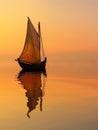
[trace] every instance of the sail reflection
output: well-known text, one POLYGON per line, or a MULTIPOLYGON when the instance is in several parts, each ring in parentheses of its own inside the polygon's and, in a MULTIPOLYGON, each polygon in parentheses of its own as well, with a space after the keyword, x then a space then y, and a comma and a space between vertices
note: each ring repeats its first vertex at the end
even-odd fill
POLYGON ((19 74, 17 78, 18 78, 18 82, 19 80, 22 85, 25 90, 26 88, 26 92, 25 93, 28 100, 27 105, 28 109, 27 116, 30 117, 30 112, 35 109, 36 109, 36 107, 39 103, 40 107, 40 111, 42 111, 42 107, 44 92, 45 94, 44 90, 45 88, 46 74, 38 72, 26 72, 22 70, 19 74))

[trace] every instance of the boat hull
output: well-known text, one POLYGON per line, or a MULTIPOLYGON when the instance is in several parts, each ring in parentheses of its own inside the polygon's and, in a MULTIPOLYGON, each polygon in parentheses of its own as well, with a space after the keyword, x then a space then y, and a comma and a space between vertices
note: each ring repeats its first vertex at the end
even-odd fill
POLYGON ((26 71, 41 71, 45 72, 46 71, 45 66, 46 68, 46 57, 44 61, 43 61, 39 64, 30 64, 22 62, 18 59, 17 60, 21 68, 26 71))

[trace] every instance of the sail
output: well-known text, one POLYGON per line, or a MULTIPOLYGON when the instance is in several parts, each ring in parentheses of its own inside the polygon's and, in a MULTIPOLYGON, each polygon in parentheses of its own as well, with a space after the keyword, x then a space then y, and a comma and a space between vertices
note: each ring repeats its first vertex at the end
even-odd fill
POLYGON ((24 48, 22 52, 22 53, 19 58, 20 60, 20 61, 28 63, 29 63, 33 64, 32 63, 36 64, 41 62, 40 53, 40 42, 39 35, 35 29, 29 18, 28 17, 27 30, 26 38, 24 48))
POLYGON ((40 40, 40 53, 41 61, 44 61, 45 59, 45 54, 43 46, 42 35, 41 34, 40 21, 38 25, 40 40))

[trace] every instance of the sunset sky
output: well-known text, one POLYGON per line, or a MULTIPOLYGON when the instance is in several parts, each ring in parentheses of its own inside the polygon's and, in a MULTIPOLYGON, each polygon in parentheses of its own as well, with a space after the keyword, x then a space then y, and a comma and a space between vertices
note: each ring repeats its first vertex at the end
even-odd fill
POLYGON ((98 0, 41 0, 0 0, 0 54, 1 56, 8 55, 13 55, 13 57, 17 57, 20 54, 24 44, 26 32, 27 18, 28 15, 36 28, 37 28, 37 24, 39 20, 41 23, 42 33, 44 45, 45 50, 47 54, 62 53, 68 52, 97 51, 98 49, 98 0))

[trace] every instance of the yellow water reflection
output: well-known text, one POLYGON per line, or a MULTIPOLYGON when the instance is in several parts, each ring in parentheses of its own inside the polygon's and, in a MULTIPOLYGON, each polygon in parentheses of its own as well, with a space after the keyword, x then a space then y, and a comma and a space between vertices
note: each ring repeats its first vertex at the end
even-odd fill
MULTIPOLYGON (((40 130, 64 130, 97 130, 98 128, 98 123, 97 125, 98 117, 98 67, 88 66, 87 67, 88 69, 82 67, 82 63, 79 67, 76 63, 72 70, 71 66, 69 66, 60 65, 60 67, 62 66, 61 70, 60 72, 59 66, 59 65, 52 66, 51 62, 47 62, 47 79, 43 74, 39 73, 34 73, 30 72, 22 73, 22 72, 18 74, 19 70, 20 70, 19 66, 15 63, 11 62, 11 67, 10 65, 6 66, 1 66, 0 69, 0 107, 0 129, 3 130, 25 130, 29 129, 40 130), (42 77, 47 81, 45 86, 43 86, 44 84, 42 77), (81 67, 83 71, 81 73, 81 67), (78 66, 78 70, 77 71, 77 66, 78 66), (17 79, 17 75, 18 77, 18 82, 17 79), (55 70, 59 69, 59 71, 55 70), (42 112, 39 110, 43 110, 42 112)), ((8 64, 8 62, 5 63, 8 64)))
POLYGON ((44 73, 38 72, 33 73, 35 72, 26 72, 22 70, 19 74, 17 78, 18 78, 18 79, 21 83, 21 84, 25 90, 26 90, 25 95, 26 96, 28 100, 27 105, 28 109, 27 116, 30 117, 29 113, 33 110, 36 109, 37 105, 40 104, 40 109, 42 112, 42 106, 43 98, 45 91, 44 93, 45 85, 45 77, 46 75, 44 73))

